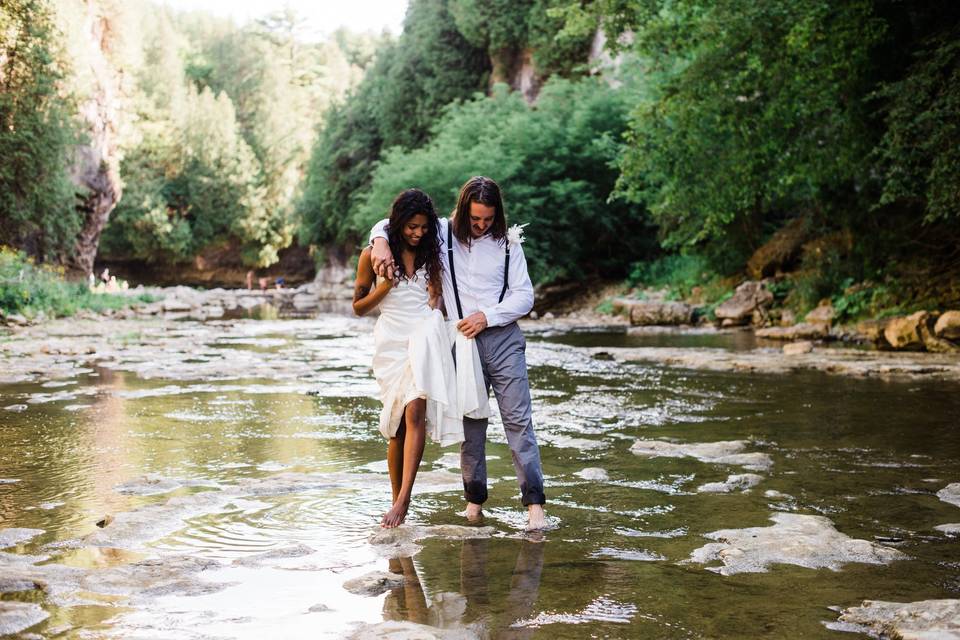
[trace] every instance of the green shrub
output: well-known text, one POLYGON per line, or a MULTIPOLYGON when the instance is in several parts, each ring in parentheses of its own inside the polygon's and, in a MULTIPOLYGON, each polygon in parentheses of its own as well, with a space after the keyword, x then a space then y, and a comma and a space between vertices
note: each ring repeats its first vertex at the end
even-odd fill
POLYGON ((5 314, 21 314, 30 319, 41 314, 54 317, 70 316, 82 309, 101 311, 108 309, 120 309, 138 302, 150 302, 156 299, 146 294, 135 296, 93 293, 85 283, 68 282, 64 277, 62 268, 35 265, 25 254, 5 247, 0 247, 0 310, 5 314))

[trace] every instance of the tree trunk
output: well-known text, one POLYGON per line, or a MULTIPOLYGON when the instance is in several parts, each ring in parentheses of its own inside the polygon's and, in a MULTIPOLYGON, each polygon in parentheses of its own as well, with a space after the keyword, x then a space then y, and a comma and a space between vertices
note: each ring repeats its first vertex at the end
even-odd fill
POLYGON ((91 49, 90 66, 93 83, 88 97, 80 106, 80 114, 86 126, 87 141, 77 149, 72 178, 78 189, 78 208, 84 215, 84 223, 77 239, 75 251, 69 266, 85 275, 92 273, 100 237, 111 212, 121 196, 117 142, 118 116, 118 102, 120 98, 120 75, 107 58, 110 42, 110 27, 107 16, 102 15, 96 0, 87 0, 84 28, 91 49))

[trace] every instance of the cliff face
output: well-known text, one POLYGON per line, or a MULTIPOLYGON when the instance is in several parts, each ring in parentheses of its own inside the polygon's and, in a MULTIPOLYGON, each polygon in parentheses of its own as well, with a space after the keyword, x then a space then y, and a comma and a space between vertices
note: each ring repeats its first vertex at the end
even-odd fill
POLYGON ((506 83, 514 90, 522 94, 528 104, 533 104, 536 100, 544 81, 537 72, 533 60, 533 51, 530 47, 519 50, 508 48, 496 52, 491 57, 492 69, 489 82, 491 89, 495 83, 506 83))
POLYGON ((89 50, 85 62, 90 67, 83 70, 92 80, 89 92, 80 104, 80 115, 85 125, 87 140, 76 150, 72 178, 78 189, 78 208, 84 215, 83 225, 77 240, 75 254, 69 266, 85 275, 92 272, 100 237, 111 212, 121 196, 122 189, 120 180, 117 138, 121 74, 108 60, 112 37, 108 18, 95 0, 86 0, 83 30, 89 50))

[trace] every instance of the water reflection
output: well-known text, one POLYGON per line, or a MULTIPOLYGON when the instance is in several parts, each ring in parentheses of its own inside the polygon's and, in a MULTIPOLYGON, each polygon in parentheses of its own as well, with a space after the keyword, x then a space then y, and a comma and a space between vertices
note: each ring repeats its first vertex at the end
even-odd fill
POLYGON ((390 572, 404 576, 404 584, 388 592, 383 607, 384 621, 407 621, 448 630, 469 629, 480 637, 498 640, 517 640, 532 637, 535 629, 531 626, 515 626, 518 621, 529 619, 538 596, 543 568, 545 543, 541 539, 527 538, 518 542, 516 560, 509 578, 509 588, 505 596, 491 593, 493 585, 497 584, 502 576, 492 575, 489 559, 491 539, 471 539, 462 541, 459 556, 459 592, 444 592, 428 595, 421 582, 414 559, 408 557, 390 560, 390 572))

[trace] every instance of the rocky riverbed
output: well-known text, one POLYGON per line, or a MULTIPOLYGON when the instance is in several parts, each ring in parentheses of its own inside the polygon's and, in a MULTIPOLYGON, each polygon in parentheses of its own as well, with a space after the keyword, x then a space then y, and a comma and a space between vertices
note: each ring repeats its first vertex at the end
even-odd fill
POLYGON ((811 354, 789 357, 743 330, 632 330, 606 317, 583 314, 524 321, 537 431, 547 476, 549 531, 526 535, 509 455, 498 423, 490 428, 491 499, 481 526, 463 526, 457 451, 428 445, 408 526, 384 532, 375 525, 390 501, 370 368, 372 320, 334 314, 285 319, 191 317, 175 311, 133 317, 59 320, 15 329, 0 344, 0 632, 55 637, 259 638, 264 636, 379 637, 641 637, 844 637, 837 632, 957 635, 953 611, 960 589, 956 540, 960 498, 957 376, 949 364, 929 365, 943 356, 875 352, 817 346, 811 354), (811 357, 860 369, 759 365, 811 357))

